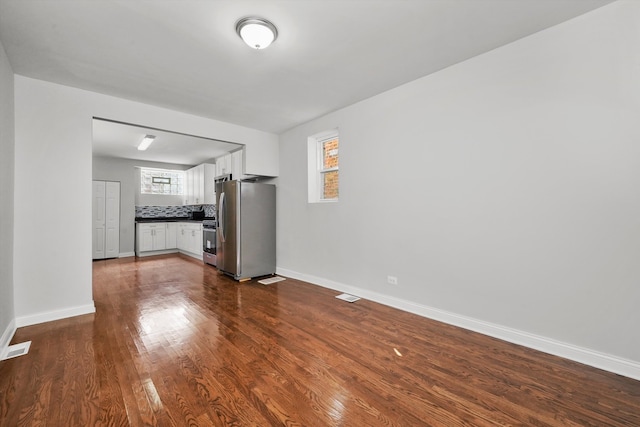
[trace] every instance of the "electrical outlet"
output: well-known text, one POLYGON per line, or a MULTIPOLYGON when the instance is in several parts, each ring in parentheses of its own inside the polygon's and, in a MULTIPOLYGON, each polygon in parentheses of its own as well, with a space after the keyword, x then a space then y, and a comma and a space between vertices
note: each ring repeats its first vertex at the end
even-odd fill
POLYGON ((387 280, 388 284, 394 285, 398 285, 398 278, 394 276, 387 276, 387 280))

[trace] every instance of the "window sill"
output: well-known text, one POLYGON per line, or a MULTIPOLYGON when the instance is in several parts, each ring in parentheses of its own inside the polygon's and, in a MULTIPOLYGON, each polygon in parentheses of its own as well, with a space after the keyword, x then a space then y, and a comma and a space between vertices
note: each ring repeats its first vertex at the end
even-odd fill
POLYGON ((325 204, 338 203, 339 201, 339 199, 331 199, 329 200, 320 200, 310 201, 307 203, 312 204, 325 204))

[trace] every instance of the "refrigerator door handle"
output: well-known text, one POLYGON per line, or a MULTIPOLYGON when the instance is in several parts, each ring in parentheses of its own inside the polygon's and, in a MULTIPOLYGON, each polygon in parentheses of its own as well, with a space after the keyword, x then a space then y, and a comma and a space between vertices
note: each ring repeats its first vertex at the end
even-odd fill
POLYGON ((225 222, 224 209, 225 194, 223 191, 220 195, 219 204, 220 204, 219 211, 219 217, 220 215, 219 222, 219 227, 220 239, 221 243, 226 241, 224 233, 224 226, 225 222))

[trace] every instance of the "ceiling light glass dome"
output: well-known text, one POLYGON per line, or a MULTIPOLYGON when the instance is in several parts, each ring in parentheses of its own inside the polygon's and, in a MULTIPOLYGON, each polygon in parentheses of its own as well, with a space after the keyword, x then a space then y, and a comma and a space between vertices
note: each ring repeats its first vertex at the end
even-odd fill
POLYGON ((247 45, 255 49, 263 49, 269 46, 277 37, 278 33, 276 27, 270 22, 261 18, 247 17, 238 21, 236 25, 236 31, 247 45))

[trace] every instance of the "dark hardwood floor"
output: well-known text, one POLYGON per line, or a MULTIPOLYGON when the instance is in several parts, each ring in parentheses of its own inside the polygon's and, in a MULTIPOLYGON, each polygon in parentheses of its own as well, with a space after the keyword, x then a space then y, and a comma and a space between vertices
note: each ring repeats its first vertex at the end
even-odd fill
POLYGON ((365 300, 351 304, 335 299, 336 292, 291 279, 266 286, 253 281, 238 284, 210 267, 177 254, 139 259, 129 258, 93 263, 96 313, 19 329, 12 342, 33 341, 28 355, 0 362, 0 426, 276 426, 479 426, 502 425, 550 426, 640 426, 640 382, 430 320, 365 300))

